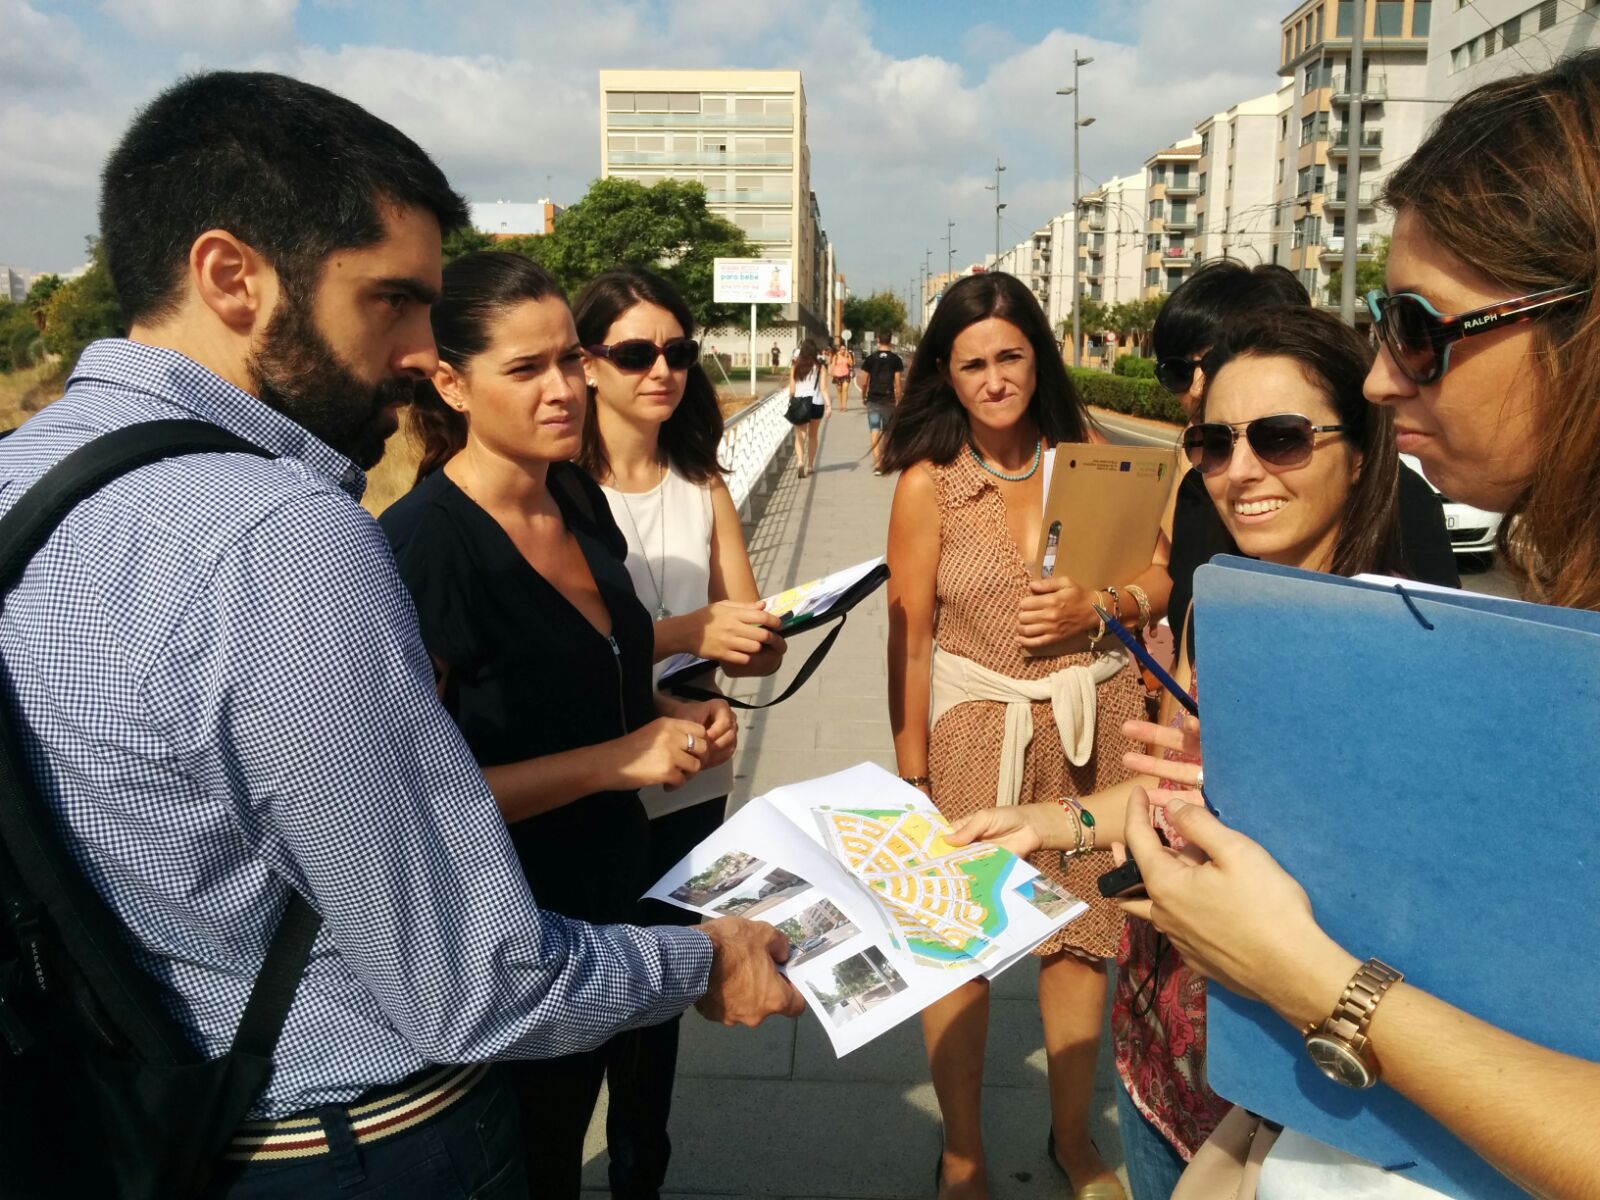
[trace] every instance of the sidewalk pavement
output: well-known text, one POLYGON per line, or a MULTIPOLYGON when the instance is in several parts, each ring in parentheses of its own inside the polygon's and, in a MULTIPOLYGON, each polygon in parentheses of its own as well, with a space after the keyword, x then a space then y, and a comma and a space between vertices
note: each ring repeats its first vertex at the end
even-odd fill
MULTIPOLYGON (((933 1171, 941 1143, 938 1113, 917 1021, 912 1020, 843 1059, 836 1059, 815 1017, 808 1011, 796 1021, 770 1019, 756 1030, 715 1027, 691 1011, 684 1021, 671 1131, 675 1149, 664 1196, 774 1200, 907 1200, 934 1196, 933 1171)), ((854 610, 827 660, 802 690, 780 707, 744 716, 736 765, 735 804, 782 783, 822 775, 868 760, 895 769, 885 697, 885 603, 882 591, 854 610)), ((895 479, 872 475, 865 414, 857 396, 847 412, 835 412, 823 427, 818 473, 800 481, 786 447, 784 475, 747 535, 756 576, 766 594, 883 553, 895 479)), ((1049 1120, 1042 1032, 1035 991, 1037 968, 1032 959, 1001 976, 994 986, 984 1096, 991 1191, 996 1200, 1056 1200, 1072 1193, 1045 1153, 1049 1120)), ((1091 1129, 1108 1163, 1121 1163, 1107 1036, 1102 1045, 1091 1129)), ((585 1198, 607 1196, 603 1094, 585 1150, 585 1198)), ((814 643, 804 635, 793 644, 779 678, 745 685, 740 695, 774 696, 814 643)))

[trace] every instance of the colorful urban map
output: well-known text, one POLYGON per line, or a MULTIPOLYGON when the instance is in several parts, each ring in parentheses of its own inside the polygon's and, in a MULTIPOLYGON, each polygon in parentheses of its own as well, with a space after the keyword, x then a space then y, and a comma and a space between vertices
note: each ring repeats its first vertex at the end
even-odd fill
POLYGON ((1004 904, 1004 886, 1020 860, 992 843, 956 848, 943 839, 949 827, 938 814, 916 809, 839 809, 823 806, 814 810, 830 852, 873 891, 887 910, 905 949, 924 965, 949 967, 987 958, 1008 919, 1004 904))

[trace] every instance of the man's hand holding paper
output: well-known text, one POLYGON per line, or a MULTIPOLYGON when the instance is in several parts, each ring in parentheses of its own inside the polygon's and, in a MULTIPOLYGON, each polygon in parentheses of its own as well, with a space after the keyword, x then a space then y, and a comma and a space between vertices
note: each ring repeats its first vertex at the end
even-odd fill
POLYGON ((777 969, 777 964, 788 960, 790 941, 769 923, 724 916, 697 927, 713 942, 713 959, 706 993, 695 1005, 705 1018, 727 1025, 756 1026, 772 1014, 796 1018, 805 1009, 804 1000, 791 982, 777 969))

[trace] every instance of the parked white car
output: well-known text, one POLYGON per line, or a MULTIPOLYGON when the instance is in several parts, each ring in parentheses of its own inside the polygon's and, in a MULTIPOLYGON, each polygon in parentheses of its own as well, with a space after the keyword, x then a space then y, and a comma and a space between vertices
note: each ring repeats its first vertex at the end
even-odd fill
MULTIPOLYGON (((1500 514, 1485 511, 1446 497, 1430 481, 1429 485, 1441 498, 1453 551, 1457 555, 1485 555, 1493 551, 1501 520, 1500 514)), ((1402 463, 1426 479, 1418 460, 1413 456, 1401 454, 1402 463)))

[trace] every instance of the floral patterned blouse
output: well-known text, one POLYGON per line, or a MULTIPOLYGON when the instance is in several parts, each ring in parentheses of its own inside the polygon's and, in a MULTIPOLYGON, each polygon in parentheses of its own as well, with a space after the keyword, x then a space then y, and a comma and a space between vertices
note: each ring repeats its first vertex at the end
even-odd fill
MULTIPOLYGON (((1232 1106, 1209 1089, 1206 1080, 1206 982, 1183 964, 1177 953, 1147 921, 1127 921, 1118 954, 1118 969, 1111 1017, 1116 1069, 1135 1106, 1187 1162, 1232 1106)), ((1158 809, 1152 812, 1153 821, 1176 850, 1185 844, 1158 809)), ((1165 750, 1164 759, 1195 762, 1194 756, 1165 750)), ((1178 786, 1162 780, 1161 789, 1174 791, 1178 786)), ((1181 711, 1173 723, 1182 722, 1181 711)))

